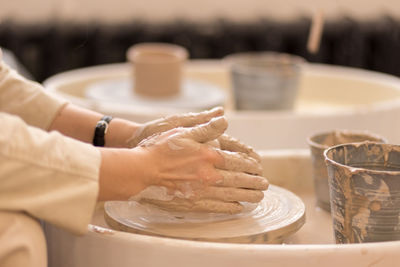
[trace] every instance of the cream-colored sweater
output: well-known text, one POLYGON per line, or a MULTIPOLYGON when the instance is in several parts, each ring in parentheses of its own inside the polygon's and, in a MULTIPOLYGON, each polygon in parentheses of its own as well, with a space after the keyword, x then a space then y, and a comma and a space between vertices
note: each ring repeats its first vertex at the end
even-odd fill
POLYGON ((17 211, 24 212, 76 233, 85 233, 95 207, 98 191, 98 183, 99 169, 101 160, 99 151, 93 146, 64 136, 56 132, 47 132, 54 118, 60 110, 67 102, 52 95, 44 90, 42 86, 25 79, 7 66, 1 59, 1 49, 0 51, 0 210, 17 211))

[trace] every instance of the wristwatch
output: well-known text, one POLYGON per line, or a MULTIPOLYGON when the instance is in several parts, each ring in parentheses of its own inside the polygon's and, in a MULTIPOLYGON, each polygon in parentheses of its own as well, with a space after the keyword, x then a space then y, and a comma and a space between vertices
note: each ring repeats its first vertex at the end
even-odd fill
POLYGON ((97 123, 95 128, 93 141, 93 145, 95 146, 99 146, 103 147, 105 144, 105 135, 108 129, 109 123, 111 122, 112 118, 112 116, 103 116, 97 123))

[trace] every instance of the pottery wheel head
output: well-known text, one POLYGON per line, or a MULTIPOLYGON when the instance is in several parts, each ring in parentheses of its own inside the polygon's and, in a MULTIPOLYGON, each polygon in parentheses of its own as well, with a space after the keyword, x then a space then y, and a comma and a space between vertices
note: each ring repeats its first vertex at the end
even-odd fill
POLYGON ((251 204, 245 203, 245 208, 242 213, 232 215, 228 214, 168 212, 160 209, 154 206, 141 204, 135 201, 110 201, 105 203, 105 218, 110 227, 116 230, 140 234, 194 240, 217 242, 242 243, 278 243, 284 238, 294 233, 301 228, 305 221, 305 206, 301 199, 291 192, 280 187, 271 185, 267 191, 264 191, 264 199, 258 204, 251 204))

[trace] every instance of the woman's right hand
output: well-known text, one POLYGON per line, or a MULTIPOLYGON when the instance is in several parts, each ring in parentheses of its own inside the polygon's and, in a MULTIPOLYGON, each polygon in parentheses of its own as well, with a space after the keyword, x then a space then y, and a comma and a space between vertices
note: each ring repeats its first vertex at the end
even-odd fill
MULTIPOLYGON (((259 202, 262 198, 261 190, 265 190, 268 186, 266 179, 260 176, 262 171, 260 163, 255 159, 242 152, 231 152, 212 147, 205 143, 220 138, 228 126, 225 117, 217 117, 207 123, 188 128, 177 128, 154 135, 144 140, 136 147, 130 150, 125 149, 111 152, 107 149, 102 149, 103 159, 100 178, 100 199, 127 199, 150 186, 159 186, 167 188, 170 193, 185 190, 190 191, 190 197, 183 200, 197 206, 201 203, 212 201, 220 207, 226 206, 229 210, 238 205, 237 201, 259 202), (113 173, 108 171, 113 169, 113 173)), ((203 207, 203 211, 207 211, 207 207, 203 207)), ((179 192, 183 195, 189 192, 179 192)), ((213 208, 209 207, 213 211, 217 211, 213 208)))
POLYGON ((204 143, 217 138, 227 129, 227 123, 225 117, 217 117, 206 123, 194 127, 184 128, 177 128, 154 135, 144 140, 136 147, 132 149, 121 149, 101 148, 102 160, 100 171, 100 189, 99 200, 122 199, 127 199, 151 185, 155 185, 164 186, 170 189, 175 187, 174 182, 181 180, 193 180, 205 182, 213 182, 221 178, 214 166, 223 160, 217 151, 204 143))

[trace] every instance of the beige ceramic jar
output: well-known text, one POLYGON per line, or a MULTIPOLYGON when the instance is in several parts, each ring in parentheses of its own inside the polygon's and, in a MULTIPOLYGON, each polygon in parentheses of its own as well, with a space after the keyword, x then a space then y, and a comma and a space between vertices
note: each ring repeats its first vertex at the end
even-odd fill
POLYGON ((186 49, 180 46, 166 43, 143 43, 132 46, 128 51, 127 54, 128 61, 133 64, 133 87, 134 93, 138 94, 142 96, 157 98, 174 96, 179 94, 181 90, 182 72, 182 67, 188 56, 188 53, 186 49))

